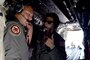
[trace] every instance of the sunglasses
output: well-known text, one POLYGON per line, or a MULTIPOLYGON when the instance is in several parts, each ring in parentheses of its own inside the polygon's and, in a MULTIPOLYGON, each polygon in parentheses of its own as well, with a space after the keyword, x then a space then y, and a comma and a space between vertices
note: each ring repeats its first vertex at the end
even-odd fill
POLYGON ((53 21, 44 21, 47 22, 49 24, 53 23, 53 21))

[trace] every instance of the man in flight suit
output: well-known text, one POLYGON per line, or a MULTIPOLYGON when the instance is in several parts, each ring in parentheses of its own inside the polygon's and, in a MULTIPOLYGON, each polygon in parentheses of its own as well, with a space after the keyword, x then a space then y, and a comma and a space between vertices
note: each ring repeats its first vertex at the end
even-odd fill
POLYGON ((13 16, 15 16, 14 19, 10 20, 6 22, 6 26, 4 35, 4 39, 5 51, 5 60, 29 60, 29 54, 27 42, 29 42, 30 43, 32 38, 33 30, 33 26, 31 22, 32 20, 32 18, 34 14, 33 12, 34 12, 31 6, 27 5, 23 5, 25 6, 22 6, 20 10, 16 11, 15 15, 13 16), (27 29, 27 33, 25 36, 25 26, 27 29))

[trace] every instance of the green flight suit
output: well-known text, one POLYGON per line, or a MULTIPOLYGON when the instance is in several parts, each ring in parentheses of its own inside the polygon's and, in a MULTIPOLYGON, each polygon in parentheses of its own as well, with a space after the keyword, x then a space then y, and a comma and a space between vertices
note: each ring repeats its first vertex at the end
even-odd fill
POLYGON ((5 53, 5 60, 29 60, 29 53, 27 44, 25 40, 25 36, 24 31, 25 30, 23 26, 17 21, 9 21, 6 23, 6 27, 4 33, 4 39, 5 53), (13 29, 13 26, 17 26, 15 27, 14 27, 16 30, 13 29), (17 28, 17 27, 18 27, 19 28, 17 28))

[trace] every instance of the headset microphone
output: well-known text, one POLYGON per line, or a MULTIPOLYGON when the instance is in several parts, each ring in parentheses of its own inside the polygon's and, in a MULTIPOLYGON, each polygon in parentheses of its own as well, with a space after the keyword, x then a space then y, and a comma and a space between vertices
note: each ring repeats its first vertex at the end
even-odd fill
POLYGON ((26 19, 26 16, 25 18, 21 13, 20 15, 27 20, 28 23, 34 24, 34 21, 32 20, 26 19))

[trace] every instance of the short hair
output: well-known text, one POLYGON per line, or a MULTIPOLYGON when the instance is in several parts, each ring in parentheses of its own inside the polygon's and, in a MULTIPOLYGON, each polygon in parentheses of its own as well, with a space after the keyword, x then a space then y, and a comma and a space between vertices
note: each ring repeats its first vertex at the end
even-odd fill
POLYGON ((43 23, 44 22, 45 22, 47 18, 48 17, 52 17, 54 21, 54 28, 55 30, 58 26, 60 22, 58 15, 55 13, 47 13, 44 17, 43 23))

